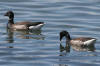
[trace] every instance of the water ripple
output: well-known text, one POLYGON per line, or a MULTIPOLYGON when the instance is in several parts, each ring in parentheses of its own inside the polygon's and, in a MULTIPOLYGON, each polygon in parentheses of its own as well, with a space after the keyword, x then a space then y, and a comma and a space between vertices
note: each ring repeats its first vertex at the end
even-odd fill
POLYGON ((15 1, 9 0, 0 0, 0 11, 0 34, 1 38, 0 39, 0 65, 16 66, 17 65, 22 66, 20 65, 27 66, 48 66, 46 65, 52 66, 50 65, 57 66, 67 66, 65 65, 72 66, 84 66, 82 65, 89 66, 100 66, 100 54, 100 45, 99 47, 100 39, 99 41, 100 21, 99 17, 100 15, 100 4, 99 6, 100 1, 98 0, 82 0, 84 1, 78 0, 27 0, 13 0, 15 1), (93 37, 98 39, 93 50, 95 51, 89 51, 88 48, 82 49, 77 49, 72 46, 70 48, 68 52, 62 45, 62 50, 60 46, 59 36, 59 32, 63 30, 67 30, 70 34, 72 38, 77 37, 85 36, 86 37, 93 37), (34 22, 37 21, 41 21, 46 23, 42 30, 38 31, 29 32, 27 31, 11 31, 7 32, 6 23, 7 25, 8 18, 4 16, 3 15, 9 10, 13 10, 15 14, 15 17, 14 22, 26 21, 30 21, 34 22))

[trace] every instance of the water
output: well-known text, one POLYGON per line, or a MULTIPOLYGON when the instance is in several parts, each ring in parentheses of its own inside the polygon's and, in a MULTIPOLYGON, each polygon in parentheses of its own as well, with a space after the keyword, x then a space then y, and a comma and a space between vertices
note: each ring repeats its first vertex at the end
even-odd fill
POLYGON ((100 66, 100 44, 99 46, 100 40, 100 3, 99 5, 100 1, 98 0, 0 0, 0 43, 0 65, 5 66, 48 66, 91 66, 100 66), (8 18, 4 16, 3 15, 9 10, 10 10, 14 11, 15 15, 15 22, 26 21, 34 21, 32 22, 39 21, 43 21, 46 23, 42 30, 38 31, 31 32, 23 31, 14 31, 14 32, 9 30, 8 33, 6 26, 8 18), (94 47, 84 48, 72 46, 65 46, 64 43, 60 44, 59 39, 59 32, 63 30, 67 30, 70 33, 72 38, 84 36, 87 37, 93 37, 98 39, 94 47))

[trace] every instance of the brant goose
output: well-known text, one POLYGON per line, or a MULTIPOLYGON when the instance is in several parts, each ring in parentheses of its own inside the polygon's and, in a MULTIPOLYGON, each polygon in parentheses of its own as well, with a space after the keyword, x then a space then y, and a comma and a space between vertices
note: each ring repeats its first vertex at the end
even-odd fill
POLYGON ((44 22, 22 22, 14 23, 14 13, 11 11, 7 11, 9 12, 6 12, 4 16, 8 16, 9 18, 7 26, 7 28, 11 28, 15 30, 26 30, 33 29, 31 30, 36 29, 41 29, 41 28, 44 24, 44 22))
POLYGON ((95 45, 93 44, 97 41, 96 40, 95 38, 87 37, 81 37, 73 39, 72 40, 68 32, 67 31, 63 31, 61 32, 60 33, 60 42, 65 35, 66 39, 66 43, 67 42, 72 45, 79 46, 88 46, 95 45))

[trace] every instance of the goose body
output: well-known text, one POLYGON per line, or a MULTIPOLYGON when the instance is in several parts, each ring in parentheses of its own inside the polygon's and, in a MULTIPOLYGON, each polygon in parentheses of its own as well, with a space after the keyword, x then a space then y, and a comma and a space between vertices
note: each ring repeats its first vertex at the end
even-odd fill
POLYGON ((60 32, 60 42, 65 35, 67 41, 71 44, 77 46, 88 46, 93 45, 96 41, 96 39, 95 38, 87 37, 82 37, 71 39, 69 33, 67 31, 64 31, 60 32))
POLYGON ((41 29, 44 24, 43 22, 19 22, 17 23, 16 23, 10 26, 8 26, 8 28, 12 28, 16 30, 24 30, 29 29, 30 30, 41 29))
POLYGON ((87 37, 79 37, 81 38, 77 38, 70 40, 70 44, 80 46, 80 45, 83 46, 81 45, 88 46, 94 44, 96 40, 95 38, 87 37))
POLYGON ((44 23, 45 22, 30 22, 26 21, 24 22, 20 22, 14 23, 14 13, 11 11, 9 11, 5 13, 5 16, 8 16, 9 18, 8 22, 7 27, 15 30, 24 30, 37 29, 41 29, 43 27, 44 23))

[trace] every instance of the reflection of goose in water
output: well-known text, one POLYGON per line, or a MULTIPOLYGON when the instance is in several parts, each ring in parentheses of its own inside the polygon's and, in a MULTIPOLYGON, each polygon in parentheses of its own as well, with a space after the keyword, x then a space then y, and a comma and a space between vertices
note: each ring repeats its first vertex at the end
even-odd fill
POLYGON ((34 31, 15 31, 16 34, 18 38, 27 39, 33 39, 40 40, 44 40, 45 37, 43 37, 45 36, 41 34, 41 30, 36 30, 34 31))
POLYGON ((60 52, 67 51, 65 52, 70 52, 70 45, 68 44, 66 44, 65 48, 61 43, 60 45, 60 52))
POLYGON ((65 48, 60 42, 60 56, 62 56, 67 55, 65 54, 70 52, 70 44, 66 44, 65 48), (66 53, 63 53, 64 50, 66 53))
POLYGON ((11 29, 7 29, 7 35, 8 35, 6 39, 7 42, 8 40, 8 43, 13 43, 14 42, 14 38, 13 37, 15 36, 19 38, 26 39, 33 39, 40 40, 44 40, 45 37, 41 34, 41 30, 31 31, 24 31, 26 30, 20 31, 15 31, 11 29))
POLYGON ((14 42, 13 35, 14 34, 12 30, 7 29, 7 35, 8 35, 6 39, 7 42, 9 43, 13 43, 14 42))
POLYGON ((95 46, 93 45, 87 46, 83 46, 71 45, 67 42, 66 41, 66 46, 64 47, 61 43, 60 46, 60 52, 66 51, 67 52, 65 53, 70 52, 70 46, 73 50, 78 51, 95 51, 95 46))
MULTIPOLYGON (((71 52, 70 51, 70 44, 66 44, 65 48, 60 42, 60 46, 59 49, 60 47, 60 52, 59 56, 62 56, 64 58, 59 58, 59 62, 63 62, 65 57, 66 57, 67 53, 71 52)), ((69 66, 66 64, 59 64, 59 66, 69 66)))
POLYGON ((94 45, 88 46, 79 46, 71 45, 72 49, 76 51, 94 51, 95 50, 95 46, 94 45))

